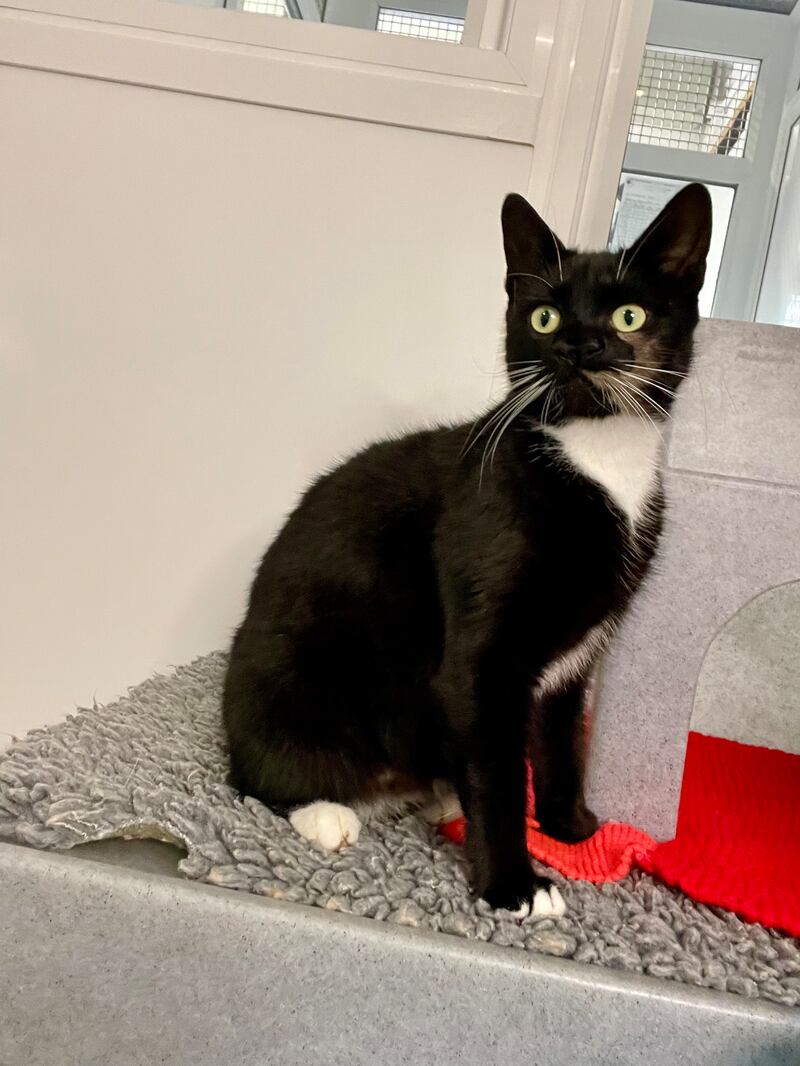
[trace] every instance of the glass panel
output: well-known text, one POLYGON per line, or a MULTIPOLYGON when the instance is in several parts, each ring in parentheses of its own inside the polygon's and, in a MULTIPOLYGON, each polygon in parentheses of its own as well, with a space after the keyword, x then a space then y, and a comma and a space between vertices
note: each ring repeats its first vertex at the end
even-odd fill
MULTIPOLYGON (((630 245, 658 214, 667 203, 688 181, 622 172, 609 244, 612 251, 630 245)), ((711 317, 714 298, 735 191, 732 187, 705 183, 711 196, 713 209, 713 228, 711 245, 708 258, 705 283, 699 298, 700 315, 711 317)))
POLYGON ((794 123, 791 130, 775 219, 762 284, 756 321, 795 327, 800 326, 800 175, 798 171, 798 144, 800 140, 800 119, 794 123))
POLYGON ((280 17, 284 17, 288 16, 288 11, 284 0, 243 0, 241 10, 261 14, 266 14, 280 17))
POLYGON ((628 137, 629 142, 741 157, 745 151, 751 107, 760 68, 759 60, 648 46, 645 51, 628 137))
POLYGON ((397 8, 379 7, 376 29, 381 32, 460 43, 464 28, 464 18, 436 16, 402 10, 397 8))
POLYGON ((468 0, 397 0, 385 5, 376 0, 177 0, 177 2, 207 7, 219 7, 256 14, 340 25, 457 44, 461 42, 468 9, 468 0))

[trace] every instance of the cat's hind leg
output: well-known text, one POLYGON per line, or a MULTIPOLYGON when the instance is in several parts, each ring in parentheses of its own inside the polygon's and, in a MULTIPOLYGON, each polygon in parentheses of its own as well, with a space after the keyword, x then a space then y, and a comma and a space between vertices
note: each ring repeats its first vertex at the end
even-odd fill
POLYGON ((357 800, 350 806, 325 800, 318 800, 296 808, 289 815, 290 824, 300 836, 328 851, 336 851, 357 841, 363 825, 373 820, 384 820, 416 810, 428 824, 437 825, 453 820, 463 814, 457 793, 449 782, 435 779, 429 787, 414 788, 412 783, 387 770, 382 770, 376 779, 377 791, 367 800, 357 800))
POLYGON ((463 812, 457 791, 450 783, 442 780, 435 780, 426 802, 420 809, 421 816, 429 825, 440 825, 463 816, 463 812))
POLYGON ((539 693, 530 724, 528 742, 534 777, 536 814, 542 832, 554 839, 568 843, 580 842, 592 836, 598 827, 598 820, 586 804, 584 793, 585 752, 587 740, 584 727, 584 709, 586 701, 586 683, 581 678, 551 692, 539 693))
MULTIPOLYGON (((437 801, 440 794, 445 797, 444 791, 424 789, 405 776, 384 767, 367 776, 361 795, 354 797, 347 803, 319 799, 297 807, 289 813, 289 822, 299 835, 327 851, 338 851, 343 847, 357 842, 363 825, 375 819, 384 819, 399 816, 413 809, 418 809, 431 798, 437 801)), ((444 809, 439 799, 440 809, 444 809)))

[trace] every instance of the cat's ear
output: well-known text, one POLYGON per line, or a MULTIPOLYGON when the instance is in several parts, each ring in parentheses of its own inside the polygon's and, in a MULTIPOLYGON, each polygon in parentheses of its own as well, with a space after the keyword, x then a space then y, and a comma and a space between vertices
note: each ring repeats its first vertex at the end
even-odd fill
POLYGON ((652 265, 662 274, 686 284, 691 291, 699 292, 703 284, 711 235, 712 221, 711 197, 703 184, 691 183, 679 191, 625 254, 624 260, 632 264, 635 258, 640 266, 652 265))
POLYGON ((566 253, 566 249, 547 224, 521 195, 512 193, 507 196, 503 204, 501 216, 507 271, 506 289, 511 293, 512 274, 543 274, 549 266, 560 274, 562 261, 566 253))

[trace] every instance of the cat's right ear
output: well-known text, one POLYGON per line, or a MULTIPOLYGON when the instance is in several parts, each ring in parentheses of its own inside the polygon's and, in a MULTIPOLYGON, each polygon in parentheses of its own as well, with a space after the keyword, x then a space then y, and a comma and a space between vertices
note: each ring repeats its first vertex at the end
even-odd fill
POLYGON ((649 264, 669 279, 684 283, 693 293, 698 293, 703 286, 712 230, 712 200, 704 184, 690 183, 680 190, 639 237, 625 254, 629 265, 637 260, 640 265, 649 264))
POLYGON ((501 214, 502 229, 507 267, 506 289, 510 296, 513 289, 513 274, 546 275, 548 271, 558 272, 560 277, 562 260, 567 250, 548 225, 522 195, 512 193, 505 198, 501 214))

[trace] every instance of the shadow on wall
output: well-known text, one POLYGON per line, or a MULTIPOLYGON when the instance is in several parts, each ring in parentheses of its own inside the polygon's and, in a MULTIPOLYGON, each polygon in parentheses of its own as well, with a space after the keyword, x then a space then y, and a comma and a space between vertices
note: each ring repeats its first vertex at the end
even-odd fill
POLYGON ((690 729, 709 735, 800 754, 800 708, 797 701, 800 688, 800 580, 767 590, 757 595, 732 616, 712 640, 704 657, 696 685, 690 729))

